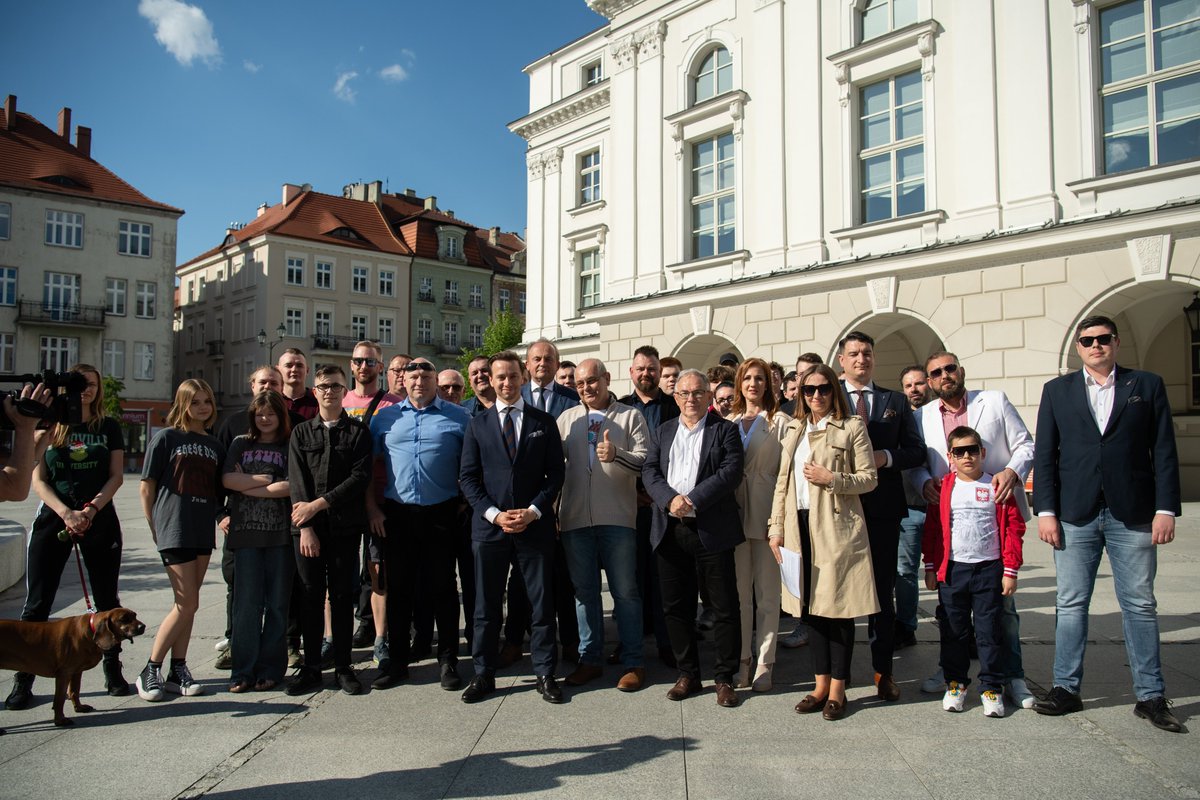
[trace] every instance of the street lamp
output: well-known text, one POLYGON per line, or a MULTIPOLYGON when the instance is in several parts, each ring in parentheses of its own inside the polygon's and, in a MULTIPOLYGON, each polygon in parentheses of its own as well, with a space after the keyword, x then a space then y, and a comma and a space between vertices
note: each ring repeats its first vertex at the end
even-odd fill
POLYGON ((1196 292, 1191 303, 1183 308, 1184 313, 1191 332, 1193 342, 1200 341, 1200 292, 1196 292))
POLYGON ((260 347, 268 347, 268 363, 274 363, 273 354, 274 347, 283 341, 287 333, 287 329, 281 321, 275 330, 276 335, 276 339, 268 343, 266 330, 260 329, 257 335, 257 340, 260 347))

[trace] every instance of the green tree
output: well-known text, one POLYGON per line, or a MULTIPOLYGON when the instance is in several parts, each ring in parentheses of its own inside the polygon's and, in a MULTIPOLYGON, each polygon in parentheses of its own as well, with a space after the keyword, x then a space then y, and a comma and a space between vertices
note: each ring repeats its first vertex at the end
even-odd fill
POLYGON ((102 376, 102 385, 104 400, 104 411, 107 416, 120 420, 122 412, 122 403, 121 394, 125 387, 123 381, 112 376, 102 376))
POLYGON ((459 358, 460 369, 467 384, 464 399, 472 397, 473 393, 467 374, 467 369, 471 360, 481 355, 487 356, 513 348, 521 342, 524 334, 524 319, 510 309, 495 313, 484 331, 482 347, 475 348, 464 348, 459 358))

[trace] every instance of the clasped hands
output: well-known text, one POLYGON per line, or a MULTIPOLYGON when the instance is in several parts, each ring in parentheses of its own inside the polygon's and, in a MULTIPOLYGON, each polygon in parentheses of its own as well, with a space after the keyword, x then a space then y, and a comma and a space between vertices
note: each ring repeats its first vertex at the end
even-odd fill
POLYGON ((671 501, 668 507, 669 514, 678 518, 683 518, 695 513, 695 508, 689 499, 682 495, 676 495, 671 501))
POLYGON ((502 511, 494 518, 494 524, 500 527, 503 532, 509 534, 514 534, 522 532, 539 517, 529 508, 502 511))

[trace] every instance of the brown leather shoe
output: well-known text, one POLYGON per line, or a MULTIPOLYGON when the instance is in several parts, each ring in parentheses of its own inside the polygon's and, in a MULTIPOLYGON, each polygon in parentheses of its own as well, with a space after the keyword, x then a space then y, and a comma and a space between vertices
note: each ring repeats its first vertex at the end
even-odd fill
POLYGON ((840 720, 845 714, 846 707, 845 703, 834 700, 827 700, 822 715, 825 720, 830 721, 840 720))
POLYGON ((680 701, 691 695, 699 693, 702 687, 700 680, 686 675, 681 675, 675 684, 667 693, 668 699, 675 701, 680 701))
POLYGON ((581 686, 599 677, 603 674, 603 668, 595 665, 581 664, 563 680, 565 683, 572 686, 581 686))
POLYGON ((727 683, 716 683, 717 703, 720 707, 731 708, 735 707, 741 703, 731 684, 727 683))
POLYGON ((827 698, 819 698, 810 694, 801 700, 795 707, 796 713, 805 714, 814 713, 823 709, 826 706, 827 698))
POLYGON ((519 644, 509 643, 505 643, 501 648, 497 661, 498 668, 506 668, 520 661, 523 657, 523 647, 519 644))
POLYGON ((899 700, 900 696, 900 691, 898 686, 891 675, 883 675, 879 673, 875 673, 874 680, 877 690, 878 697, 889 702, 894 702, 899 700))
POLYGON ((644 684, 645 676, 645 668, 637 667, 628 670, 619 680, 617 686, 618 690, 625 692, 632 692, 640 690, 644 684))

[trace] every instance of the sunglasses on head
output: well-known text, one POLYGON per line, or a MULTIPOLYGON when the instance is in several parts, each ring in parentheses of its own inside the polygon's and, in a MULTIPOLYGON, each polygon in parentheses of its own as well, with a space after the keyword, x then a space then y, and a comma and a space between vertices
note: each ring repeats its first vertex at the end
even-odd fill
POLYGON ((810 384, 803 385, 800 390, 805 397, 811 397, 818 394, 823 397, 828 397, 832 395, 833 385, 826 383, 824 384, 818 384, 814 385, 810 384))
POLYGON ((1105 347, 1110 346, 1115 334, 1109 333, 1093 336, 1082 336, 1078 338, 1079 344, 1085 348, 1091 348, 1095 343, 1105 347))
POLYGON ((951 447, 950 451, 955 458, 962 458, 968 455, 978 457, 981 452, 981 446, 978 444, 967 445, 951 447))
POLYGON ((371 369, 380 363, 376 358, 367 358, 351 357, 351 364, 354 366, 364 365, 371 369))
POLYGON ((935 379, 941 377, 943 373, 950 375, 956 374, 960 366, 956 363, 951 363, 942 367, 936 368, 928 373, 928 377, 935 379))
POLYGON ((434 366, 428 362, 414 362, 407 363, 403 369, 405 372, 426 371, 434 371, 434 366))

